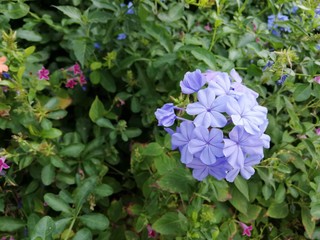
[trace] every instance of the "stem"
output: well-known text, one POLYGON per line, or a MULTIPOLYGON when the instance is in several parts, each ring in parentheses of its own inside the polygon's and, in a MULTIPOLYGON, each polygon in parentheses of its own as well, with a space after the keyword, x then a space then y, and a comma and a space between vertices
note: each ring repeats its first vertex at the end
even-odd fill
POLYGON ((68 240, 69 238, 70 232, 71 232, 77 218, 80 212, 81 208, 82 207, 80 207, 75 216, 74 216, 72 221, 68 229, 68 231, 65 238, 64 239, 64 240, 68 240))

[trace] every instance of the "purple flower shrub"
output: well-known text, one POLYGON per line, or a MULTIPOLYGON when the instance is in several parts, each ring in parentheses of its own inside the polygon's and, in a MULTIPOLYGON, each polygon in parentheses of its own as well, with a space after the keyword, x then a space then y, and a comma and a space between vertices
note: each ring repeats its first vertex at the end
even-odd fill
POLYGON ((190 102, 184 107, 176 106, 172 103, 168 103, 156 110, 155 115, 158 121, 158 126, 164 126, 166 131, 171 135, 172 150, 178 149, 181 154, 181 162, 191 169, 193 169, 193 177, 202 182, 209 174, 219 180, 224 179, 232 183, 239 174, 244 178, 248 179, 253 175, 255 171, 253 167, 261 162, 264 156, 263 149, 269 148, 270 142, 270 137, 264 133, 268 125, 267 112, 266 108, 258 104, 257 99, 259 95, 254 91, 243 84, 240 76, 234 69, 229 73, 214 71, 209 70, 203 73, 199 69, 192 72, 187 72, 180 84, 181 90, 183 94, 193 94, 194 102, 190 102), (171 128, 179 119, 179 123, 175 130, 171 128), (186 119, 183 115, 189 115, 186 119))

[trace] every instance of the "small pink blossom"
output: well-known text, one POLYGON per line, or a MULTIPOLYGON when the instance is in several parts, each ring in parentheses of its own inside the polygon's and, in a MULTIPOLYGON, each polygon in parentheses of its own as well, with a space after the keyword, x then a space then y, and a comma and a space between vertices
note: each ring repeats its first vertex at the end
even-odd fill
POLYGON ((1 239, 2 240, 7 240, 7 237, 6 236, 2 236, 1 239))
POLYGON ((14 240, 16 239, 12 236, 10 236, 9 240, 14 240))
POLYGON ((242 235, 246 235, 250 237, 251 236, 252 226, 248 226, 245 224, 241 222, 239 222, 239 224, 243 230, 243 231, 242 235))
POLYGON ((0 157, 0 173, 3 169, 7 169, 11 167, 9 166, 5 163, 6 158, 4 157, 0 157))
POLYGON ((79 64, 77 62, 73 67, 73 69, 74 75, 81 74, 82 74, 82 72, 79 64))
POLYGON ((73 78, 72 79, 68 79, 66 84, 64 85, 68 88, 69 88, 73 89, 75 85, 76 86, 77 85, 77 81, 73 78))
POLYGON ((315 131, 318 136, 320 136, 320 128, 316 128, 315 131))
POLYGON ((315 78, 314 76, 314 81, 319 84, 320 84, 320 76, 316 76, 315 78))
POLYGON ((85 77, 82 73, 79 78, 79 82, 81 86, 87 83, 87 82, 85 77))
POLYGON ((50 74, 49 70, 48 70, 43 67, 42 66, 41 70, 38 71, 38 77, 40 80, 44 79, 49 80, 49 72, 50 74))
POLYGON ((147 227, 148 234, 148 238, 156 238, 156 234, 157 235, 155 230, 153 229, 152 228, 150 224, 148 224, 147 227))
POLYGON ((208 22, 207 25, 204 26, 204 29, 210 32, 211 30, 212 32, 212 28, 208 22))

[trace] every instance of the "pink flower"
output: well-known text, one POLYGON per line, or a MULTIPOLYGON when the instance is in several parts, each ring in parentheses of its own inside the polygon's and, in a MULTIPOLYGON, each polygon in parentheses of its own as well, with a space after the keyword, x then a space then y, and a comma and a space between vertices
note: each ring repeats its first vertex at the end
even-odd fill
POLYGON ((9 166, 5 163, 6 158, 4 157, 0 157, 0 173, 3 169, 7 169, 11 167, 9 166))
POLYGON ((2 236, 1 239, 2 240, 7 240, 7 237, 6 236, 2 236))
POLYGON ((314 81, 319 84, 320 84, 320 76, 316 76, 315 78, 314 76, 314 81))
POLYGON ((42 66, 41 70, 38 71, 38 77, 40 80, 44 79, 49 80, 49 76, 48 76, 50 72, 48 71, 50 70, 48 70, 43 67, 42 66))
POLYGON ((14 240, 16 239, 12 236, 10 236, 9 240, 14 240))
POLYGON ((74 75, 81 74, 82 74, 82 72, 79 64, 77 62, 73 67, 73 69, 74 75))
POLYGON ((239 224, 243 230, 243 231, 242 235, 246 235, 250 237, 251 236, 252 226, 248 226, 245 224, 241 222, 239 222, 239 224))
POLYGON ((82 73, 79 78, 79 82, 81 86, 87 83, 87 82, 85 77, 82 73))
POLYGON ((212 32, 212 28, 208 22, 207 25, 204 26, 204 29, 210 32, 211 30, 212 32))
POLYGON ((320 128, 316 128, 315 131, 318 136, 320 136, 320 128))
POLYGON ((73 77, 72 79, 68 79, 66 84, 64 85, 68 88, 69 88, 73 89, 76 84, 77 86, 77 82, 73 77))
POLYGON ((156 238, 156 231, 153 229, 152 229, 151 225, 148 224, 147 227, 148 234, 148 238, 156 238))

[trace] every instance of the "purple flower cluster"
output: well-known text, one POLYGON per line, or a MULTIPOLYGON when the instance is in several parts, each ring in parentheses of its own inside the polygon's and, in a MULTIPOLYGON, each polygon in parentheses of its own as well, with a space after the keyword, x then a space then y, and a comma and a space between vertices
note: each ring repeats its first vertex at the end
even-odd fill
POLYGON ((194 94, 195 102, 188 103, 186 107, 178 107, 171 103, 167 103, 163 107, 156 110, 155 115, 160 126, 164 126, 166 130, 171 136, 172 149, 178 149, 181 154, 181 162, 185 164, 189 168, 193 169, 193 175, 195 179, 201 181, 209 175, 213 176, 219 180, 224 179, 232 183, 240 172, 242 178, 249 179, 255 172, 253 166, 259 164, 264 157, 263 148, 269 148, 270 137, 264 133, 268 124, 267 113, 267 109, 259 105, 257 101, 258 93, 243 85, 242 80, 238 73, 234 69, 229 73, 214 71, 209 70, 203 73, 199 70, 192 72, 187 72, 180 84, 182 93, 187 94, 194 94), (176 127, 175 131, 170 128, 177 120, 181 120, 180 125, 176 127), (188 119, 179 116, 184 114, 189 115, 188 119))

